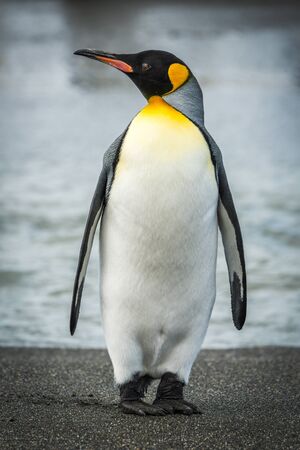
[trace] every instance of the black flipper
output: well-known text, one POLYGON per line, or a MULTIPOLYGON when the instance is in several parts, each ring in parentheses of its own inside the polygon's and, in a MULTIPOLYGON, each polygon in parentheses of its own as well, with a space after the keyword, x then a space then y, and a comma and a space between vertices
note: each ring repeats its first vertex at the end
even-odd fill
POLYGON ((78 265, 74 285, 70 321, 70 331, 72 336, 75 331, 79 315, 81 300, 85 277, 89 260, 94 237, 97 225, 103 213, 105 205, 107 202, 112 183, 113 183, 114 173, 118 160, 120 149, 128 128, 113 142, 113 143, 105 153, 103 161, 103 166, 91 204, 86 224, 80 251, 78 265))
POLYGON ((209 134, 206 129, 201 127, 201 130, 204 134, 209 145, 216 173, 219 190, 218 215, 218 222, 222 237, 228 269, 231 293, 232 314, 234 324, 239 331, 243 326, 246 318, 247 298, 246 272, 243 245, 242 236, 238 219, 222 159, 221 152, 213 139, 209 134))
POLYGON ((103 167, 101 172, 91 204, 88 216, 82 241, 76 275, 74 285, 70 321, 70 331, 72 336, 75 331, 79 315, 82 294, 86 272, 92 247, 94 237, 98 222, 99 222, 103 208, 107 182, 107 172, 105 167, 103 167))

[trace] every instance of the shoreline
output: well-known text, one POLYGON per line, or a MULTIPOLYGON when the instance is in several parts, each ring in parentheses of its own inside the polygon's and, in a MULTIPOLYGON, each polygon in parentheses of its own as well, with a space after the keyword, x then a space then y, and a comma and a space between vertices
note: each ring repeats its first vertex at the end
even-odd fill
MULTIPOLYGON (((269 347, 241 348, 226 350, 203 350, 194 364, 189 385, 185 388, 186 398, 198 404, 203 412, 201 416, 189 416, 141 417, 122 414, 118 408, 118 390, 114 384, 112 368, 107 352, 102 350, 0 347, 1 428, 0 449, 51 449, 110 449, 114 448, 123 449, 189 449, 193 448, 210 449, 300 449, 299 427, 300 423, 299 375, 300 371, 300 347, 269 347)), ((156 382, 149 390, 146 401, 154 397, 156 382)))

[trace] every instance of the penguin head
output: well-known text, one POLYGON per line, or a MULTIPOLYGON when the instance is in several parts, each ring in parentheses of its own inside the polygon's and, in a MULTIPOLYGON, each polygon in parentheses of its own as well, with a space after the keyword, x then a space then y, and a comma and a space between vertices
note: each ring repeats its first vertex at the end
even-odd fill
POLYGON ((191 74, 189 69, 184 62, 171 53, 163 51, 155 50, 144 51, 134 54, 112 54, 97 50, 87 49, 81 49, 73 53, 76 55, 82 55, 102 62, 110 65, 125 73, 136 85, 147 100, 154 96, 164 96, 173 92, 185 84, 191 74))

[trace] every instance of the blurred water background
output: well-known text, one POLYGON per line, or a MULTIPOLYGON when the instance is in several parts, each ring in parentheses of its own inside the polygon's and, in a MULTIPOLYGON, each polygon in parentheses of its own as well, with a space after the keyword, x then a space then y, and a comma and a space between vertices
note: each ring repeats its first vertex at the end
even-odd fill
POLYGON ((0 345, 97 347, 104 346, 99 304, 98 245, 94 247, 85 287, 81 316, 76 334, 71 339, 68 329, 71 295, 79 248, 88 209, 101 166, 102 154, 144 104, 144 99, 131 82, 121 73, 94 61, 73 56, 73 50, 90 47, 118 53, 136 52, 146 49, 163 49, 173 52, 191 66, 204 91, 206 125, 222 149, 226 167, 243 231, 248 269, 249 291, 248 319, 242 332, 235 331, 231 319, 229 288, 222 244, 218 256, 218 295, 205 343, 206 347, 226 347, 268 345, 300 345, 299 320, 300 316, 299 287, 299 233, 300 85, 300 12, 296 2, 258 3, 236 2, 137 2, 101 5, 102 2, 56 1, 0 1, 0 149, 1 153, 0 228, 0 291, 0 345))

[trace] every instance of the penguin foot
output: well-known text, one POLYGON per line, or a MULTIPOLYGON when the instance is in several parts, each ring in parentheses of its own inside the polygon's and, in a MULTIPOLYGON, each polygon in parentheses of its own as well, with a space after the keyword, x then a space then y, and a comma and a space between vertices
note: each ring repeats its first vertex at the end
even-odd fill
POLYGON ((119 406, 122 411, 123 412, 127 414, 134 414, 142 416, 151 415, 160 416, 168 414, 165 410, 158 405, 151 405, 141 400, 125 400, 120 402, 119 406))
POLYGON ((178 413, 188 415, 197 414, 201 414, 201 412, 196 405, 183 399, 183 394, 184 382, 181 381, 175 373, 166 372, 162 377, 159 385, 157 391, 156 399, 154 400, 153 405, 157 406, 163 410, 164 410, 166 414, 174 414, 178 413))
POLYGON ((130 381, 120 386, 120 397, 121 397, 119 406, 122 411, 127 414, 134 414, 142 416, 149 415, 164 415, 167 413, 158 406, 152 405, 147 403, 142 400, 147 389, 153 379, 148 375, 141 376, 137 372, 130 381))
POLYGON ((163 410, 166 414, 182 414, 187 415, 198 414, 202 414, 202 413, 197 406, 190 402, 186 401, 183 399, 165 399, 161 398, 163 399, 157 399, 153 402, 153 406, 156 406, 163 410))

